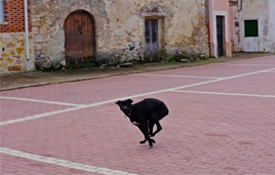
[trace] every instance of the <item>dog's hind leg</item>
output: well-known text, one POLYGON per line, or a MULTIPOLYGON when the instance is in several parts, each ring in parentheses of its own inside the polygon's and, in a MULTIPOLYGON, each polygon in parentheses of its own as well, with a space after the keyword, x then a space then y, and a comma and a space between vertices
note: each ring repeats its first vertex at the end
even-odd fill
POLYGON ((149 122, 149 136, 153 136, 153 130, 155 123, 154 122, 149 120, 148 124, 149 122))
POLYGON ((145 140, 140 141, 140 144, 142 144, 146 143, 147 139, 143 139, 145 140))
POLYGON ((159 122, 158 121, 155 123, 157 127, 157 129, 154 133, 150 134, 152 137, 156 135, 158 132, 162 130, 162 128, 159 122))
POLYGON ((160 120, 166 116, 169 112, 165 104, 163 102, 158 108, 151 116, 150 121, 151 122, 155 124, 156 124, 157 128, 157 130, 153 133, 151 135, 152 137, 156 135, 158 132, 162 130, 162 128, 159 122, 160 120))

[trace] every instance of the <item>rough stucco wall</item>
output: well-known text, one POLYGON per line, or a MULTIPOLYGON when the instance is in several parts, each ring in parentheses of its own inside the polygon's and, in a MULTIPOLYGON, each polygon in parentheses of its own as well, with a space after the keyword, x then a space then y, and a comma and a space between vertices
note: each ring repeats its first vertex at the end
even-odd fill
POLYGON ((242 6, 242 10, 240 11, 237 10, 237 7, 234 7, 234 22, 239 22, 239 28, 238 26, 234 28, 234 42, 235 50, 238 51, 243 51, 244 28, 244 23, 243 25, 244 20, 258 19, 259 23, 258 22, 259 28, 259 51, 265 52, 269 52, 270 50, 270 42, 269 33, 271 32, 269 27, 269 21, 270 15, 269 13, 270 9, 269 4, 269 0, 243 0, 242 6))
POLYGON ((235 52, 234 43, 234 34, 233 36, 234 26, 235 26, 233 20, 234 22, 234 18, 233 11, 234 7, 232 6, 230 6, 229 9, 229 26, 230 24, 229 28, 230 26, 229 32, 230 30, 229 34, 230 33, 231 50, 231 55, 233 51, 234 52, 235 52))
POLYGON ((242 21, 241 20, 241 16, 242 12, 240 11, 238 11, 237 7, 232 7, 233 9, 233 26, 234 24, 233 31, 233 44, 234 50, 235 52, 239 52, 242 51, 242 40, 241 40, 243 36, 241 36, 241 25, 242 21))
POLYGON ((98 34, 96 39, 97 45, 97 60, 104 59, 114 59, 123 57, 124 52, 128 50, 128 44, 135 45, 139 45, 143 42, 141 38, 144 36, 143 30, 140 30, 144 27, 143 21, 140 16, 138 9, 140 9, 140 4, 135 1, 127 1, 108 0, 110 1, 105 1, 106 9, 108 17, 108 23, 104 25, 104 35, 98 34))
POLYGON ((167 1, 171 3, 173 13, 173 17, 169 18, 167 22, 171 26, 167 26, 166 31, 167 29, 167 38, 165 39, 167 44, 166 49, 178 49, 187 51, 192 50, 197 53, 201 52, 205 54, 209 52, 208 49, 208 33, 207 28, 205 22, 205 2, 202 0, 192 1, 184 0, 179 1, 167 1))
POLYGON ((167 0, 159 1, 160 0, 149 1, 152 3, 147 3, 147 1, 134 0, 130 1, 124 0, 117 1, 115 0, 105 1, 108 17, 110 18, 109 31, 110 31, 109 40, 105 38, 100 39, 100 36, 97 42, 99 42, 98 51, 108 52, 127 51, 128 45, 136 45, 141 44, 143 49, 145 44, 144 27, 144 20, 145 18, 140 15, 141 9, 152 4, 156 4, 166 8, 170 11, 172 15, 168 15, 163 18, 164 27, 163 27, 161 32, 164 32, 164 43, 161 43, 163 48, 164 48, 169 52, 173 52, 176 50, 187 51, 185 52, 191 51, 208 55, 208 33, 205 23, 205 11, 204 0, 188 1, 190 0, 179 0, 171 1, 167 0))
POLYGON ((208 46, 208 33, 205 23, 205 13, 204 0, 149 0, 118 0, 32 0, 33 17, 32 19, 36 56, 43 56, 45 55, 58 62, 64 60, 64 45, 65 39, 63 27, 65 20, 69 14, 77 10, 84 10, 93 15, 95 22, 96 44, 96 56, 97 60, 106 59, 111 59, 115 57, 123 58, 129 49, 129 44, 139 48, 139 52, 143 51, 145 43, 144 18, 141 14, 141 9, 154 3, 162 6, 171 11, 171 15, 167 15, 163 19, 162 35, 164 39, 162 42, 162 47, 169 51, 178 50, 190 51, 207 55, 209 51, 208 46))
POLYGON ((269 26, 270 32, 269 32, 270 48, 270 52, 271 52, 275 53, 275 31, 274 33, 275 27, 275 1, 273 0, 269 0, 269 9, 270 7, 269 14, 270 12, 269 17, 269 26))

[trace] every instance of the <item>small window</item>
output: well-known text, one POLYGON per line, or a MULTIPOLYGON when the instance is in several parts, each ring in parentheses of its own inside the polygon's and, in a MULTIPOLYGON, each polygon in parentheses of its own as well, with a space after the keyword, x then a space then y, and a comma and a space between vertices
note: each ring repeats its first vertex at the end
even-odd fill
POLYGON ((246 20, 244 21, 245 33, 245 37, 258 37, 258 20, 246 20))

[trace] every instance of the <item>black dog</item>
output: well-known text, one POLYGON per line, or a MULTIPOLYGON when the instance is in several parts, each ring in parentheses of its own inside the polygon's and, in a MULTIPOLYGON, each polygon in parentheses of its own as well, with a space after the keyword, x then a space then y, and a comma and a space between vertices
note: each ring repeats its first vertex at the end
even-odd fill
POLYGON ((139 128, 144 135, 145 139, 145 140, 139 142, 143 144, 147 141, 149 142, 149 146, 152 147, 155 142, 155 140, 150 138, 150 136, 152 137, 156 135, 162 128, 159 122, 159 120, 160 120, 166 116, 169 112, 165 104, 161 101, 157 99, 149 98, 147 98, 137 103, 133 104, 132 105, 133 101, 130 99, 123 101, 117 101, 116 103, 124 114, 129 117, 130 121, 139 128), (156 123, 157 129, 154 133, 153 128, 156 123), (149 132, 148 130, 149 127, 149 132))

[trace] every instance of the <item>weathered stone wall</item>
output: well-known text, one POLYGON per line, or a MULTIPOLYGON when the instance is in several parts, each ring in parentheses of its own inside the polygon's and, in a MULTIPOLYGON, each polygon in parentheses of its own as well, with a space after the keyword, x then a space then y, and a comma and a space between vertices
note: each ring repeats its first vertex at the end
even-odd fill
POLYGON ((77 10, 84 10, 93 16, 95 23, 96 45, 96 57, 97 61, 106 60, 112 61, 118 59, 122 61, 136 57, 142 57, 142 52, 144 51, 145 41, 144 21, 152 11, 151 17, 159 18, 162 21, 160 35, 160 40, 161 49, 165 49, 169 53, 173 53, 177 50, 188 52, 200 53, 205 55, 209 54, 207 29, 205 25, 205 7, 204 0, 149 0, 94 0, 32 0, 31 5, 33 15, 32 22, 34 37, 34 45, 36 57, 40 57, 47 56, 57 64, 64 60, 64 45, 65 41, 64 30, 64 23, 69 14, 77 10))
POLYGON ((5 50, 0 52, 0 67, 1 73, 15 71, 22 71, 33 70, 34 68, 34 60, 33 41, 33 37, 32 33, 29 33, 30 51, 30 59, 28 60, 26 59, 25 44, 25 33, 1 33, 0 42, 0 48, 5 48, 5 50))

